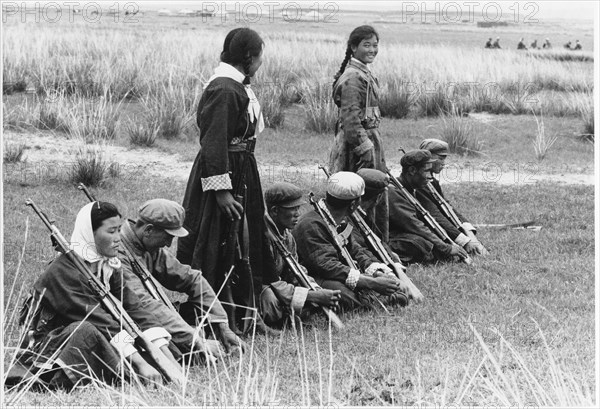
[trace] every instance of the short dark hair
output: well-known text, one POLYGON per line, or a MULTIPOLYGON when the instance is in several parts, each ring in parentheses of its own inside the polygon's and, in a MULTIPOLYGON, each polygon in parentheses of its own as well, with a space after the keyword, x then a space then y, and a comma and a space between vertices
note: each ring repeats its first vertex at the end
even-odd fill
POLYGON ((93 204, 91 211, 90 217, 91 217, 92 230, 95 231, 100 227, 101 227, 104 220, 117 216, 122 217, 122 216, 116 206, 111 203, 107 202, 102 202, 98 201, 93 204))
POLYGON ((340 199, 333 196, 328 193, 326 193, 326 200, 327 204, 331 206, 333 209, 340 210, 338 209, 343 209, 350 206, 350 205, 355 199, 350 200, 340 199))
POLYGON ((257 32, 249 28, 237 28, 230 31, 226 36, 220 58, 222 62, 232 65, 242 65, 247 76, 252 57, 259 56, 265 43, 257 32))

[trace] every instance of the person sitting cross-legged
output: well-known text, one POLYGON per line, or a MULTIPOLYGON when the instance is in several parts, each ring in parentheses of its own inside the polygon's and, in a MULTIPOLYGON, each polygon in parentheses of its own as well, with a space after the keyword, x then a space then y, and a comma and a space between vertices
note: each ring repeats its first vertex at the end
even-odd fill
POLYGON ((185 216, 184 208, 174 201, 163 199, 154 199, 146 202, 139 207, 137 220, 128 220, 124 223, 121 233, 122 246, 119 254, 127 284, 137 295, 145 308, 152 311, 172 337, 172 341, 183 355, 194 351, 205 352, 217 357, 220 353, 218 341, 204 340, 199 324, 210 324, 212 330, 228 352, 233 347, 243 346, 241 340, 230 330, 227 315, 213 289, 199 271, 179 262, 168 249, 171 245, 174 237, 184 237, 189 233, 182 227, 185 216), (182 303, 176 303, 177 310, 170 305, 154 297, 144 283, 142 269, 146 270, 157 284, 169 290, 187 294, 188 300, 182 303))
POLYGON ((342 171, 331 175, 327 182, 326 197, 315 204, 319 212, 314 209, 302 215, 292 233, 296 241, 299 259, 318 284, 324 288, 341 291, 340 308, 344 311, 360 307, 369 307, 375 302, 381 302, 376 295, 394 296, 394 303, 404 305, 408 304, 408 298, 400 292, 401 282, 391 274, 392 270, 386 265, 382 263, 367 249, 356 243, 352 236, 352 226, 348 224, 347 218, 358 205, 364 190, 364 180, 355 173, 342 171), (344 242, 350 260, 346 259, 337 244, 332 231, 335 231, 338 241, 344 242))

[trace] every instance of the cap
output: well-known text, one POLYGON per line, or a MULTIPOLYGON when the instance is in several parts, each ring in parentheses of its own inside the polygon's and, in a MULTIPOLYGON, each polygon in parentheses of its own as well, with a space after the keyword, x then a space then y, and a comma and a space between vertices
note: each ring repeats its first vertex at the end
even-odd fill
POLYGON ((365 186, 365 191, 364 196, 371 197, 377 195, 385 190, 389 183, 389 176, 381 171, 375 169, 365 168, 360 169, 356 173, 364 180, 365 186))
POLYGON ((362 196, 365 192, 365 182, 360 176, 352 172, 342 171, 331 175, 327 182, 327 193, 333 197, 342 200, 353 200, 362 196))
POLYGON ((184 237, 188 235, 188 231, 183 227, 183 223, 185 216, 185 211, 183 207, 176 202, 165 199, 154 199, 146 202, 138 209, 138 218, 146 223, 150 223, 155 226, 164 230, 168 233, 176 237, 184 237))
POLYGON ((287 208, 291 208, 299 206, 306 203, 302 198, 303 192, 300 188, 290 183, 284 182, 278 182, 266 189, 264 195, 267 207, 276 206, 287 208))
POLYGON ((407 168, 411 166, 421 167, 428 163, 435 162, 431 158, 431 153, 427 150, 420 149, 418 150, 413 150, 406 153, 401 159, 400 163, 403 168, 407 168))
POLYGON ((442 156, 447 156, 449 153, 449 146, 447 142, 437 139, 429 138, 431 139, 426 139, 421 142, 419 149, 429 150, 432 154, 436 154, 442 156))

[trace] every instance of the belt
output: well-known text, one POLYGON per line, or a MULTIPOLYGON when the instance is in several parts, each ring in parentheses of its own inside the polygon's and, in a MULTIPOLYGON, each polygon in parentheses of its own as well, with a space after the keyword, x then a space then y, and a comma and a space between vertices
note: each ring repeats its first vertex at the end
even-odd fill
POLYGON ((237 143, 231 144, 228 145, 228 152, 243 152, 248 151, 251 153, 255 152, 254 151, 255 143, 255 139, 251 140, 245 140, 237 143))

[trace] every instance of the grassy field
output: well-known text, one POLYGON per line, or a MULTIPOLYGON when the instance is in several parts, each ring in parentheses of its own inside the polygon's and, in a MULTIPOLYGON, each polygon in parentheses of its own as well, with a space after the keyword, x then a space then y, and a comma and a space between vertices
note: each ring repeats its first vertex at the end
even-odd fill
MULTIPOLYGON (((552 405, 568 402, 584 405, 593 403, 594 387, 594 278, 593 188, 540 184, 499 188, 478 184, 449 185, 446 190, 458 208, 466 209, 474 222, 510 222, 535 217, 543 227, 541 232, 480 230, 479 236, 492 253, 487 259, 477 259, 472 267, 456 264, 410 267, 408 272, 427 297, 424 304, 403 309, 354 313, 342 316, 347 328, 330 335, 322 318, 316 318, 304 326, 300 335, 290 329, 279 339, 255 338, 253 352, 245 355, 244 360, 228 359, 217 367, 222 380, 218 383, 209 369, 192 368, 187 391, 91 391, 87 388, 70 395, 25 394, 21 402, 62 404, 131 401, 139 400, 157 406, 175 404, 277 402, 284 404, 394 405, 431 404, 533 404, 537 402, 552 405)), ((44 208, 66 235, 71 231, 77 210, 87 199, 62 179, 55 178, 22 184, 7 182, 4 190, 5 274, 5 300, 10 298, 5 317, 5 346, 14 346, 18 329, 11 320, 19 294, 25 293, 52 255, 47 234, 40 222, 23 203, 28 196, 44 208), (23 249, 25 254, 17 277, 15 273, 23 249)), ((185 186, 168 180, 115 180, 108 187, 96 190, 97 196, 115 203, 131 218, 139 203, 157 196, 180 201, 185 186)), ((305 187, 322 193, 322 186, 314 185, 305 187)))
MULTIPOLYGON (((508 223, 535 219, 543 227, 540 232, 482 229, 477 234, 492 254, 469 267, 462 264, 413 265, 408 273, 427 298, 423 304, 402 309, 363 311, 343 315, 344 330, 330 332, 322 316, 286 331, 278 338, 259 336, 247 340, 251 349, 243 356, 223 357, 215 367, 193 367, 185 390, 87 387, 68 394, 5 391, 5 402, 14 405, 89 405, 184 406, 249 405, 410 405, 593 406, 597 404, 594 320, 594 187, 547 183, 536 174, 594 173, 594 146, 584 134, 594 134, 593 26, 557 20, 482 29, 474 23, 440 24, 401 23, 398 13, 341 12, 335 25, 306 19, 294 25, 278 20, 251 24, 266 39, 265 61, 254 84, 272 127, 260 135, 256 156, 263 172, 263 187, 283 179, 297 184, 307 191, 323 194, 323 177, 314 165, 327 163, 334 113, 329 96, 331 79, 342 59, 347 35, 358 24, 373 24, 381 34, 380 54, 372 68, 381 82, 387 113, 380 126, 389 165, 397 170, 402 148, 415 149, 424 137, 445 137, 458 128, 472 143, 481 142, 481 152, 473 156, 452 155, 445 178, 458 169, 464 176, 443 188, 454 204, 475 223, 508 223), (551 36, 555 51, 519 53, 509 48, 495 52, 482 49, 485 40, 500 35, 506 48, 523 36, 529 39, 551 36), (475 172, 512 173, 520 183, 469 183, 469 170, 475 172), (542 137, 557 138, 541 160, 533 147, 542 137), (559 45, 580 38, 585 51, 568 54, 559 45)), ((225 33, 237 25, 233 20, 163 17, 147 12, 134 25, 104 17, 98 24, 22 22, 13 17, 3 24, 3 128, 19 135, 24 148, 9 138, 2 143, 16 163, 4 163, 3 183, 4 249, 4 370, 9 366, 20 331, 15 320, 18 305, 53 254, 45 227, 23 203, 28 196, 49 213, 65 236, 70 233, 78 210, 87 202, 68 177, 68 168, 53 163, 51 150, 41 163, 21 162, 45 135, 59 135, 77 144, 102 141, 129 148, 131 125, 143 136, 157 134, 147 154, 175 154, 190 165, 199 150, 194 112, 203 84, 216 64, 225 33)), ((162 197, 182 202, 186 179, 150 178, 138 172, 116 172, 95 190, 97 197, 115 203, 127 217, 135 217, 136 208, 145 200, 162 197)))

